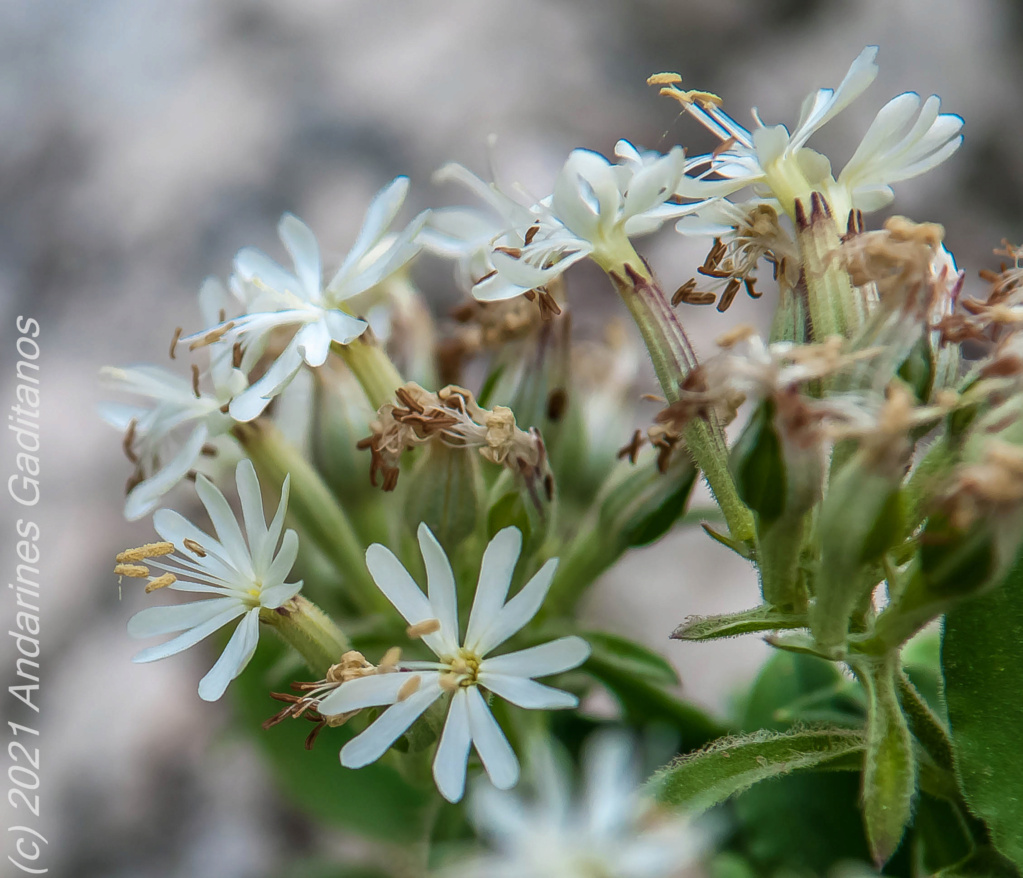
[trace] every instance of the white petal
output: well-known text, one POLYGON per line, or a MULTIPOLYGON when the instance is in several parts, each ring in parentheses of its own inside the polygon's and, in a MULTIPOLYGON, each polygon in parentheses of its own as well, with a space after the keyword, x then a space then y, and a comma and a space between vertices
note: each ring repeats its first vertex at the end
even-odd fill
POLYGON ((468 717, 473 743, 494 786, 500 789, 509 789, 517 783, 519 775, 519 766, 516 756, 503 732, 487 706, 477 686, 470 686, 465 689, 468 706, 468 717))
POLYGON ((262 551, 253 553, 255 562, 259 569, 263 569, 273 556, 273 552, 279 542, 287 510, 290 493, 290 473, 285 477, 282 487, 279 503, 273 519, 266 531, 265 542, 262 551))
POLYGON ((438 788, 444 798, 453 803, 458 802, 464 794, 467 765, 472 739, 469 719, 467 689, 462 688, 454 693, 433 764, 433 775, 438 788))
POLYGON ((480 685, 509 702, 525 709, 559 709, 574 708, 578 706, 580 700, 570 693, 537 682, 528 678, 487 672, 481 672, 478 677, 480 685))
MULTIPOLYGON (((237 578, 233 565, 228 560, 226 551, 217 540, 207 534, 174 510, 160 509, 153 516, 154 528, 163 540, 173 543, 182 557, 174 559, 180 567, 193 573, 205 581, 212 579, 225 584, 232 582, 237 578), (203 557, 196 557, 185 545, 186 540, 196 542, 207 554, 203 557)), ((151 564, 176 573, 178 569, 162 565, 155 559, 151 564)))
POLYGON ((466 648, 480 653, 478 646, 480 639, 495 620, 506 599, 521 550, 522 535, 516 527, 507 527, 498 532, 487 546, 483 557, 475 596, 469 619, 465 642, 466 648))
POLYGON ((265 542, 267 530, 265 522, 260 485, 253 466, 250 460, 246 458, 240 461, 237 466, 235 476, 248 545, 251 551, 265 542))
POLYGON ((224 548, 233 567, 243 576, 251 573, 251 557, 235 515, 222 492, 205 476, 198 475, 195 485, 197 494, 206 509, 213 524, 219 541, 224 548))
POLYGON ((137 520, 152 511, 166 493, 185 477, 194 466, 208 437, 208 430, 205 424, 199 424, 179 451, 158 472, 136 485, 129 494, 126 500, 124 515, 130 521, 137 520))
POLYGON ((292 583, 284 583, 266 588, 261 592, 260 599, 260 605, 268 609, 277 609, 300 592, 303 584, 302 580, 292 583))
POLYGON ((140 611, 131 617, 127 624, 127 631, 130 636, 137 638, 143 638, 182 631, 199 626, 222 613, 228 606, 235 607, 237 603, 234 598, 225 597, 176 605, 149 607, 140 611))
POLYGON ((323 319, 329 332, 330 338, 339 344, 348 344, 363 334, 368 325, 365 321, 356 318, 339 310, 333 309, 325 312, 323 319))
POLYGON ((582 638, 577 636, 568 636, 546 643, 508 654, 485 659, 483 667, 487 672, 528 677, 544 676, 565 671, 580 665, 588 658, 591 651, 590 645, 582 638))
POLYGON ((211 619, 186 631, 182 634, 160 645, 144 649, 132 658, 133 662, 142 663, 158 660, 180 652, 194 645, 240 616, 244 615, 248 609, 241 601, 233 600, 231 605, 211 619))
MULTIPOLYGON (((323 698, 318 708, 323 715, 335 715, 365 708, 391 705, 396 702, 400 691, 414 674, 402 671, 393 673, 377 674, 352 679, 346 682, 323 698)), ((435 685, 440 674, 416 672, 422 678, 420 689, 424 685, 422 681, 429 685, 435 685)))
POLYGON ((261 378, 232 400, 230 404, 230 413, 233 418, 241 422, 251 421, 260 415, 269 403, 271 398, 281 391, 292 379, 304 363, 294 338, 261 378))
POLYGON ((605 834, 621 824, 623 817, 628 814, 634 804, 633 795, 637 779, 636 767, 633 762, 632 744, 627 734, 610 732, 594 736, 585 744, 583 761, 584 769, 585 797, 589 812, 588 824, 596 833, 605 834))
POLYGON ((478 654, 484 655, 511 637, 520 630, 535 616, 547 595, 559 560, 550 558, 532 578, 501 610, 479 639, 477 648, 478 654))
POLYGON ((299 545, 298 535, 295 531, 289 529, 284 536, 280 549, 269 568, 262 572, 262 580, 265 588, 273 587, 283 583, 293 566, 297 557, 299 545))
POLYGON ((387 708, 367 729, 346 744, 340 752, 341 764, 349 768, 360 768, 378 759, 441 694, 440 685, 434 681, 423 685, 405 701, 396 703, 387 708))
POLYGON ((359 234, 353 246, 336 274, 327 287, 332 288, 340 286, 348 275, 352 273, 364 255, 370 251, 386 232, 404 202, 409 186, 409 177, 399 176, 385 186, 376 194, 367 211, 359 234))
MULTIPOLYGON (((385 596, 411 626, 436 617, 434 611, 426 597, 396 556, 390 550, 379 544, 373 544, 366 550, 366 563, 372 577, 385 596)), ((447 641, 441 637, 442 630, 422 637, 424 643, 438 655, 446 651, 447 641)))
POLYGON ((295 345, 306 364, 313 368, 318 368, 325 362, 330 350, 331 337, 326 324, 324 320, 320 319, 313 322, 308 323, 298 331, 295 337, 295 345))
POLYGON ((253 608, 240 621, 219 659, 200 682, 198 691, 201 698, 206 701, 216 701, 222 696, 229 683, 238 676, 251 659, 258 644, 259 608, 253 608))
POLYGON ((454 576, 450 563, 443 549, 425 523, 420 523, 418 530, 418 539, 426 570, 428 587, 428 599, 434 613, 441 624, 441 632, 445 640, 455 643, 460 642, 457 614, 457 600, 454 576))
POLYGON ((322 278, 322 271, 319 248, 315 236, 306 224, 292 214, 285 212, 280 221, 278 227, 279 236, 293 259, 297 276, 302 286, 303 298, 312 302, 318 301, 320 297, 322 278))
POLYGON ((235 256, 235 270, 240 277, 248 281, 258 279, 266 288, 281 294, 290 293, 302 299, 303 287, 300 281, 261 251, 252 247, 245 247, 235 256))

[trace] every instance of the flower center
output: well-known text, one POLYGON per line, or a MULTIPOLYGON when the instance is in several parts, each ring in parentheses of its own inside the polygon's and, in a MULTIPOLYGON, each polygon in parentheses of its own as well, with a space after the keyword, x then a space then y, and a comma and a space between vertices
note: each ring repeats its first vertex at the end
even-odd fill
POLYGON ((477 679, 481 662, 480 656, 462 647, 457 654, 446 662, 448 669, 441 679, 442 687, 449 689, 464 688, 477 684, 477 679))

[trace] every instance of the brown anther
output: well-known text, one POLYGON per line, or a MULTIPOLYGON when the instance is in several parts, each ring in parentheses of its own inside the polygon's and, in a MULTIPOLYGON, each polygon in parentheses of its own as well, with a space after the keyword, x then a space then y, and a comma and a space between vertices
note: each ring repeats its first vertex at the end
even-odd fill
POLYGON ((183 542, 184 547, 198 557, 206 557, 207 553, 199 543, 191 538, 185 538, 183 542))
POLYGON ((125 495, 127 496, 139 484, 145 480, 145 476, 141 468, 137 468, 127 480, 125 487, 125 495))
POLYGON ((525 232, 524 241, 525 245, 530 245, 538 232, 539 232, 540 228, 539 224, 534 224, 525 232))
POLYGON ((716 307, 719 312, 725 312, 730 306, 734 300, 737 293, 741 285, 741 280, 734 278, 728 282, 728 283, 718 302, 716 307))
POLYGON ((200 372, 199 367, 195 364, 191 364, 192 382, 192 389, 194 394, 197 399, 201 398, 200 388, 199 390, 200 372))
POLYGON ((742 282, 748 295, 754 299, 758 299, 762 296, 762 292, 755 290, 756 277, 745 277, 742 282))
POLYGON ((175 329, 169 349, 169 355, 172 360, 176 359, 176 346, 183 332, 183 327, 180 326, 175 329))
POLYGON ((239 368, 241 365, 243 357, 243 352, 241 342, 237 342, 233 345, 232 352, 232 364, 233 368, 239 368))
POLYGON ((749 324, 741 324, 724 333, 715 340, 715 344, 722 349, 728 349, 739 343, 757 335, 757 329, 749 324))
POLYGON ((712 151, 712 156, 716 158, 736 144, 738 140, 733 136, 718 144, 712 151))
POLYGON ((204 443, 200 450, 200 454, 207 457, 213 457, 217 456, 219 452, 217 446, 211 443, 204 443))
POLYGON ((399 689, 397 696, 397 702, 402 702, 406 700, 420 688, 421 680, 421 676, 417 674, 410 677, 399 689))
POLYGON ((147 594, 159 589, 166 587, 174 583, 177 579, 176 575, 169 573, 165 573, 160 576, 151 580, 144 589, 147 594))
POLYGON ((226 311, 224 308, 220 308, 218 314, 218 322, 223 323, 226 319, 226 311))
POLYGON ((696 278, 692 278, 680 286, 671 297, 671 303, 672 307, 677 307, 681 302, 686 301, 686 297, 696 290, 696 278))
POLYGON ((499 246, 494 248, 495 251, 503 253, 517 259, 521 257, 522 253, 522 249, 515 247, 499 246))
POLYGON ((137 426, 137 419, 133 418, 129 421, 122 443, 122 448, 125 455, 131 463, 138 463, 139 459, 133 448, 137 426))
POLYGON ((562 310, 553 297, 543 286, 535 290, 538 295, 537 303, 543 320, 548 321, 554 317, 561 314, 562 310))
POLYGON ((494 269, 479 278, 475 281, 474 286, 497 275, 497 271, 498 270, 494 269))
POLYGON ((980 278, 990 283, 996 283, 1000 281, 1001 275, 989 269, 980 269, 979 274, 980 278))
POLYGON ((173 543, 167 542, 159 542, 147 544, 120 552, 116 557, 116 562, 134 562, 144 560, 148 558, 164 556, 174 552, 174 547, 173 543))
POLYGON ((114 569, 114 574, 121 576, 127 576, 133 578, 147 578, 150 574, 149 568, 143 565, 137 564, 132 564, 118 563, 114 569))
POLYGON ((441 688, 450 693, 453 693, 458 691, 460 687, 460 681, 457 675, 449 673, 445 673, 440 675, 438 682, 441 688))
POLYGON ((440 630, 441 624, 437 618, 424 620, 409 626, 406 629, 407 636, 412 639, 417 639, 434 633, 440 630))
POLYGON ((634 431, 631 441, 617 451, 616 456, 617 459, 623 459, 628 458, 631 464, 636 464, 638 454, 644 443, 644 438, 642 432, 638 429, 634 431))
POLYGON ((568 396, 567 391, 563 388, 556 388, 548 394, 546 409, 546 414, 548 419, 556 422, 561 420, 564 415, 568 405, 568 396))
MULTIPOLYGON (((189 350, 193 351, 206 346, 212 345, 218 341, 235 326, 234 320, 228 323, 225 323, 209 331, 202 337, 190 343, 189 350)), ((221 310, 220 314, 223 317, 225 311, 221 310)))

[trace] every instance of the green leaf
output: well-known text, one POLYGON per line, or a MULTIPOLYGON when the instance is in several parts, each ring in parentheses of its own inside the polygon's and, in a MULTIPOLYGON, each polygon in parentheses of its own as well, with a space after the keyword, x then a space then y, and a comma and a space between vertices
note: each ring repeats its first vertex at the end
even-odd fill
POLYGON ((971 810, 988 824, 994 846, 1018 866, 1023 868, 1023 760, 1019 746, 1023 725, 1023 560, 1018 560, 1001 587, 991 593, 956 606, 946 617, 942 648, 945 689, 956 767, 965 799, 971 810))
POLYGON ((423 832, 425 811, 431 792, 409 785, 392 766, 377 762, 356 771, 341 767, 338 750, 354 735, 348 727, 323 729, 312 750, 305 750, 305 738, 313 728, 312 723, 291 719, 265 731, 259 725, 282 706, 268 697, 270 691, 286 691, 290 681, 272 673, 272 668, 281 651, 263 643, 247 669, 231 686, 236 708, 242 713, 244 726, 251 729, 257 743, 261 746, 280 787, 295 805, 318 820, 342 826, 371 837, 404 842, 415 842, 423 832))
POLYGON ((718 740, 704 750, 684 756, 668 767, 656 773, 650 782, 651 789, 659 801, 669 805, 682 807, 692 812, 701 812, 762 781, 804 769, 857 771, 861 768, 864 739, 858 731, 831 727, 798 729, 785 733, 763 731, 718 740))
POLYGON ((935 878, 1019 878, 1020 873, 1012 863, 992 848, 985 847, 978 850, 959 863, 936 873, 935 878))
POLYGON ((532 526, 522 498, 518 491, 512 491, 505 494, 494 503, 488 512, 487 523, 488 538, 492 539, 496 533, 506 527, 511 526, 517 527, 522 533, 524 543, 528 543, 532 532, 532 526))
POLYGON ((805 615, 784 613, 768 605, 762 605, 751 609, 730 614, 703 617, 697 616, 690 617, 673 632, 670 638, 685 641, 705 641, 738 636, 749 633, 789 629, 806 628, 809 623, 805 615))
POLYGON ((897 694, 897 670, 889 663, 864 663, 855 670, 868 693, 867 750, 864 765, 862 799, 865 826, 873 857, 879 867, 889 860, 899 845, 911 818, 913 801, 917 788, 917 766, 912 737, 897 694))
POLYGON ((679 685, 680 681, 676 670, 667 659, 647 647, 621 636, 603 632, 585 631, 579 633, 590 645, 592 650, 589 662, 615 668, 622 673, 632 675, 658 685, 671 687, 679 685))
POLYGON ((955 806, 946 801, 922 793, 914 816, 913 829, 920 859, 928 875, 961 861, 971 853, 973 846, 969 831, 955 806))

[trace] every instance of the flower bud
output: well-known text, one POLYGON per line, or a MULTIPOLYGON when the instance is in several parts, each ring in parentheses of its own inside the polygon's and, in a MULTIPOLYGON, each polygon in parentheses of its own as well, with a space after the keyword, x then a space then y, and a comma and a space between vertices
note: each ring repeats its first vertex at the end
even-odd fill
POLYGON ((459 544, 473 533, 481 509, 483 488, 479 467, 479 456, 472 448, 453 448, 441 443, 430 443, 411 474, 404 510, 404 519, 413 534, 421 523, 425 523, 449 553, 453 553, 459 544))

